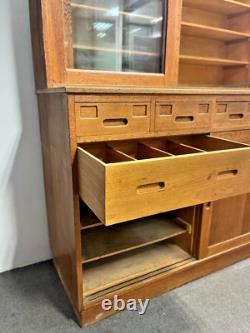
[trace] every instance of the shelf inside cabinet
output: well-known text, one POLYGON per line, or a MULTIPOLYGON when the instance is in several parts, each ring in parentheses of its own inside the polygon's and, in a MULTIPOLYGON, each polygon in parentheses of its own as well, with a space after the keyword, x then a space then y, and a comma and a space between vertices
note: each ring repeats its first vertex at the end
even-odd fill
POLYGON ((179 58, 181 63, 193 64, 200 65, 222 66, 228 67, 231 66, 244 66, 249 65, 249 62, 245 61, 238 60, 234 60, 223 58, 204 57, 188 55, 180 55, 180 57, 179 58))
POLYGON ((162 56, 158 53, 154 52, 150 52, 135 50, 125 49, 121 49, 102 47, 97 47, 86 45, 73 44, 73 49, 76 49, 84 51, 97 51, 109 53, 119 53, 133 55, 149 56, 154 57, 158 57, 162 56))
POLYGON ((242 40, 250 38, 250 34, 240 32, 211 26, 199 24, 182 21, 181 25, 182 27, 182 34, 196 37, 212 39, 218 40, 226 42, 229 42, 242 40))
POLYGON ((188 232, 190 225, 178 217, 170 214, 161 214, 132 221, 121 225, 108 227, 102 226, 82 231, 82 257, 83 263, 94 261, 107 257, 113 256, 123 252, 127 252, 135 249, 159 242, 188 232))
POLYGON ((90 209, 81 199, 80 203, 80 207, 81 225, 81 230, 84 230, 93 228, 104 225, 102 223, 90 209))
POLYGON ((184 0, 183 3, 184 6, 192 7, 203 10, 222 14, 227 15, 236 15, 248 12, 250 11, 250 3, 245 2, 241 1, 231 0, 212 0, 208 1, 194 0, 184 0))
POLYGON ((184 262, 192 257, 177 245, 169 241, 165 241, 160 243, 155 244, 126 253, 125 253, 112 257, 101 260, 98 263, 94 262, 85 264, 84 267, 83 293, 85 297, 114 286, 133 279, 175 264, 177 263, 184 262))
POLYGON ((92 217, 86 218, 86 216, 83 220, 82 218, 81 225, 81 230, 85 230, 93 228, 104 225, 95 217, 93 219, 92 217))

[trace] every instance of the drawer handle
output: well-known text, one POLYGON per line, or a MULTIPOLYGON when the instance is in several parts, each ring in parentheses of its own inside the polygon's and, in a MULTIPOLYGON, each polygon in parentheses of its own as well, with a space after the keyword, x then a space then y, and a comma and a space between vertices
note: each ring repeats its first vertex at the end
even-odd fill
POLYGON ((137 187, 137 193, 139 194, 143 194, 157 192, 163 190, 165 187, 165 182, 155 182, 157 183, 153 183, 141 185, 137 187))
POLYGON ((238 120, 243 118, 244 116, 244 114, 242 113, 238 113, 240 114, 230 114, 229 117, 230 120, 238 120))
POLYGON ((238 170, 237 169, 233 169, 231 170, 227 170, 218 172, 217 175, 217 179, 222 179, 234 177, 238 174, 238 170))
POLYGON ((192 116, 177 116, 175 119, 176 122, 192 122, 194 121, 194 117, 192 116))
POLYGON ((128 122, 128 119, 124 118, 118 118, 114 119, 106 119, 103 121, 103 125, 106 127, 114 127, 127 126, 128 122))

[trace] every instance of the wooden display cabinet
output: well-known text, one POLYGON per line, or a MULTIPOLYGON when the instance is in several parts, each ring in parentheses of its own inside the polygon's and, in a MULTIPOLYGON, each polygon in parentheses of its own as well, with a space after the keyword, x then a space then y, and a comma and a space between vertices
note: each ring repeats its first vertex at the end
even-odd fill
POLYGON ((92 0, 30 0, 31 27, 43 155, 50 240, 55 266, 81 326, 88 325, 111 315, 115 312, 102 310, 102 300, 117 295, 125 300, 132 298, 150 298, 248 257, 250 253, 250 175, 250 106, 249 73, 250 1, 212 0, 208 2, 196 0, 143 1, 133 0, 99 2, 92 0))

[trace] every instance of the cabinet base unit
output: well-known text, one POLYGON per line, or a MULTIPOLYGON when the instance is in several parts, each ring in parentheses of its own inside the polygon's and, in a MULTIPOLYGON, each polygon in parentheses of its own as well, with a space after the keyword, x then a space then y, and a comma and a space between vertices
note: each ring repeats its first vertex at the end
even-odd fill
MULTIPOLYGON (((238 129, 236 120, 232 120, 233 131, 212 131, 218 103, 225 100, 247 103, 246 93, 235 95, 231 92, 217 95, 210 92, 209 103, 200 109, 211 112, 206 129, 198 133, 182 134, 166 130, 162 136, 154 132, 154 112, 158 112, 158 100, 184 100, 183 90, 173 96, 165 91, 165 96, 153 93, 141 98, 141 106, 149 103, 151 136, 146 133, 139 138, 123 139, 117 132, 116 121, 114 130, 94 138, 77 135, 78 103, 91 100, 107 99, 107 103, 115 98, 124 100, 126 95, 97 95, 56 90, 52 91, 41 91, 38 95, 44 164, 50 239, 55 265, 81 326, 88 325, 116 313, 112 310, 106 311, 102 309, 102 301, 117 296, 126 300, 133 298, 150 298, 250 256, 249 194, 250 190, 249 166, 250 162, 250 130, 242 127, 242 121, 238 129)), ((188 103, 185 121, 192 114, 188 103)), ((186 113, 183 105, 181 118, 186 113)), ((200 96, 199 101, 206 100, 205 96, 200 96)), ((198 95, 190 95, 191 101, 198 95)), ((121 119, 127 117, 121 113, 121 119)))
POLYGON ((34 63, 39 109, 50 241, 56 268, 81 326, 89 325, 113 314, 114 310, 104 311, 101 301, 118 296, 124 300, 153 297, 250 256, 250 47, 250 0, 190 0, 104 1, 98 6, 96 1, 70 0, 30 0, 30 10, 34 63))

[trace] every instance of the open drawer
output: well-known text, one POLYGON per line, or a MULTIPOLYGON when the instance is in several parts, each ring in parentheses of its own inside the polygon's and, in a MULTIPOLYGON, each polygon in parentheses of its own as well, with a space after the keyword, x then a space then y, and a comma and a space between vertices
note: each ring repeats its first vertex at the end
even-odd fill
POLYGON ((78 149, 79 187, 80 195, 82 199, 106 226, 146 216, 216 200, 245 193, 250 192, 250 149, 248 145, 204 135, 192 135, 167 138, 83 144, 78 149))

